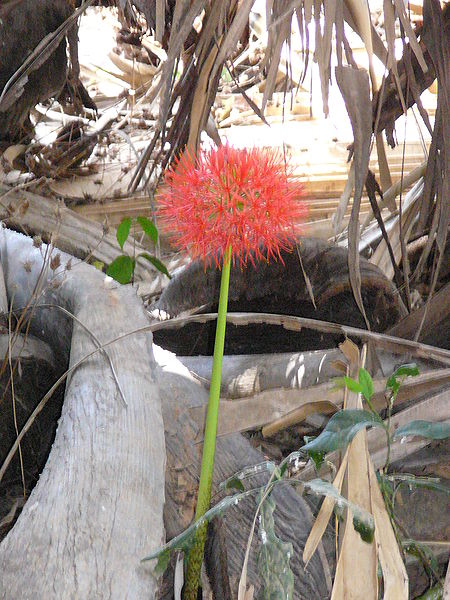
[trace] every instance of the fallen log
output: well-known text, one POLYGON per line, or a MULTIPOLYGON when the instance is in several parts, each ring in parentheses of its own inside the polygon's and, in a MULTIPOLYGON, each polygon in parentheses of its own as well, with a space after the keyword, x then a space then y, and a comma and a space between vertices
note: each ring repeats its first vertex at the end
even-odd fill
MULTIPOLYGON (((253 312, 292 315, 365 328, 365 322, 355 302, 349 280, 348 253, 346 249, 328 244, 320 239, 300 237, 293 252, 281 252, 281 261, 261 261, 243 268, 237 265, 231 267, 228 313, 253 312)), ((268 324, 261 325, 251 323, 243 327, 228 327, 225 340, 225 354, 247 354, 309 351, 334 347, 343 339, 324 332, 294 331, 268 324)), ((220 271, 213 265, 205 269, 202 261, 195 261, 175 276, 152 307, 153 316, 176 317, 184 312, 215 313, 219 296, 220 271)), ((380 332, 394 325, 406 312, 395 287, 376 266, 360 258, 361 292, 366 313, 372 330, 380 332)), ((176 331, 154 332, 154 342, 183 356, 202 354, 212 355, 215 330, 215 324, 190 323, 176 331)))
MULTIPOLYGON (((16 600, 53 598, 130 599, 154 598, 158 584, 147 567, 140 566, 140 559, 149 549, 159 545, 163 538, 164 469, 165 457, 163 427, 150 335, 129 336, 108 348, 108 354, 115 368, 127 405, 122 401, 108 363, 101 352, 97 352, 73 371, 67 384, 62 412, 50 456, 18 520, 0 545, 0 597, 6 600, 16 600), (136 364, 137 355, 142 361, 136 364)), ((73 365, 96 347, 92 333, 103 343, 129 330, 130 314, 134 325, 144 325, 147 321, 142 305, 130 289, 116 285, 107 287, 101 273, 81 262, 66 270, 67 256, 61 256, 61 266, 52 271, 44 248, 35 248, 30 238, 3 229, 0 233, 0 249, 8 298, 17 314, 37 296, 37 305, 32 310, 30 332, 51 346, 60 375, 66 368, 68 361, 73 365), (67 308, 88 330, 56 308, 39 308, 39 303, 67 308)))
MULTIPOLYGON (((0 217, 9 227, 25 232, 30 235, 38 235, 45 241, 52 239, 60 249, 79 258, 90 257, 107 265, 121 254, 115 233, 106 231, 100 223, 96 223, 68 208, 64 204, 35 193, 19 189, 12 188, 0 182, 0 191, 2 195, 0 207, 0 217)), ((136 263, 135 275, 139 278, 156 279, 159 273, 146 260, 139 258, 136 263)), ((126 241, 123 250, 131 256, 146 250, 137 242, 126 241)))

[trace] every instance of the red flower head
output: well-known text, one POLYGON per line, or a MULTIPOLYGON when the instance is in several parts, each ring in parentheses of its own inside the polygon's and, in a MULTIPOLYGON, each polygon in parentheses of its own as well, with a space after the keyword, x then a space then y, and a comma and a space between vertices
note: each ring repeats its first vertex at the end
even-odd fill
POLYGON ((278 150, 238 149, 225 145, 217 149, 203 150, 197 160, 187 150, 166 173, 164 187, 158 198, 160 216, 164 227, 171 235, 178 248, 186 250, 195 258, 202 257, 208 264, 212 258, 219 265, 227 249, 231 247, 234 262, 237 258, 243 266, 249 258, 253 265, 255 259, 280 257, 280 250, 292 247, 290 242, 305 212, 305 205, 300 201, 301 187, 288 181, 287 165, 282 154, 278 150))

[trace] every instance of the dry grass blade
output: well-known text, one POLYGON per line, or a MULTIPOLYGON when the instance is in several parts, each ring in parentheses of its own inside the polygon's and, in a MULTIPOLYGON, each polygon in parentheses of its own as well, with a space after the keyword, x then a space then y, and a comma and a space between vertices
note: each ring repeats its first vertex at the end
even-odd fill
POLYGON ((377 478, 372 463, 369 470, 371 495, 375 528, 375 542, 377 547, 378 555, 383 575, 383 581, 384 591, 383 600, 408 600, 408 577, 406 571, 393 529, 378 484, 377 478))
POLYGON ((272 97, 275 87, 281 55, 281 51, 284 43, 290 42, 291 30, 291 24, 293 12, 293 7, 289 7, 291 3, 287 0, 282 0, 272 3, 271 9, 268 13, 268 41, 265 56, 261 66, 262 68, 268 66, 266 81, 262 103, 262 108, 263 112, 268 100, 272 97))
POLYGON ((323 107, 323 111, 326 116, 329 112, 328 101, 329 84, 331 76, 330 64, 331 56, 331 43, 333 26, 335 22, 336 12, 336 0, 326 0, 323 4, 324 8, 323 34, 321 28, 321 19, 320 4, 314 4, 314 10, 315 28, 316 32, 315 41, 315 59, 318 63, 321 82, 321 86, 323 107))
MULTIPOLYGON (((300 80, 300 83, 303 83, 308 68, 309 62, 309 32, 306 20, 306 16, 303 12, 301 6, 295 10, 301 43, 301 53, 304 61, 303 74, 300 80)), ((305 3, 302 5, 305 6, 305 3)), ((303 9, 306 11, 306 8, 303 9)))
POLYGON ((5 282, 3 266, 0 260, 0 315, 7 314, 8 310, 8 301, 5 282))
MULTIPOLYGON (((403 207, 401 215, 396 216, 388 231, 388 238, 393 251, 396 264, 399 265, 402 256, 401 239, 402 235, 405 244, 408 241, 416 218, 420 210, 420 201, 423 187, 422 182, 418 182, 408 195, 403 207)), ((385 239, 382 239, 369 261, 377 265, 385 274, 390 280, 394 274, 394 269, 388 249, 388 245, 385 239)))
POLYGON ((248 17, 253 4, 255 0, 244 0, 238 3, 236 13, 221 44, 217 60, 217 64, 221 64, 224 63, 234 49, 235 50, 239 39, 248 23, 248 17))
POLYGON ((406 113, 406 106, 398 73, 397 62, 395 56, 395 17, 394 6, 391 0, 384 0, 383 6, 384 18, 384 26, 386 37, 388 51, 387 58, 387 68, 391 70, 393 76, 404 112, 406 113))
POLYGON ((155 38, 158 42, 162 43, 164 33, 165 23, 165 4, 166 4, 165 0, 156 0, 156 17, 155 34, 155 38))
POLYGON ((348 204, 352 195, 355 181, 355 170, 354 161, 352 161, 345 186, 344 190, 340 198, 338 207, 332 217, 332 222, 334 230, 334 235, 337 236, 343 229, 342 225, 346 212, 348 204))
MULTIPOLYGON (((367 544, 354 529, 348 510, 345 523, 336 571, 331 600, 345 599, 349 597, 361 598, 366 595, 370 598, 377 598, 378 589, 376 548, 374 544, 367 544)), ((347 499, 372 514, 372 505, 369 482, 370 458, 367 442, 367 433, 365 429, 357 434, 350 443, 347 449, 347 499)), ((350 376, 356 376, 360 367, 364 367, 366 354, 366 346, 364 346, 360 358, 357 346, 348 340, 339 346, 349 362, 349 372, 350 376)), ((344 407, 348 409, 362 409, 361 395, 347 390, 347 396, 344 407)))
POLYGON ((170 98, 170 93, 173 83, 175 61, 179 55, 183 47, 192 28, 195 19, 203 9, 207 0, 194 0, 192 3, 188 0, 177 0, 175 8, 166 60, 163 67, 162 79, 163 83, 161 93, 160 118, 160 123, 164 126, 167 120, 169 110, 170 98))
POLYGON ((413 30, 409 19, 406 13, 405 6, 403 0, 394 0, 395 7, 400 19, 402 25, 405 31, 412 49, 423 71, 427 72, 428 68, 423 55, 422 50, 418 42, 413 30))
POLYGON ((372 129, 372 111, 369 88, 369 78, 365 71, 349 67, 337 66, 336 71, 336 79, 345 102, 353 130, 354 142, 355 184, 354 196, 351 216, 348 228, 349 246, 349 276, 355 300, 366 322, 368 328, 370 328, 365 312, 361 294, 361 280, 359 264, 359 230, 360 226, 359 217, 361 197, 368 170, 372 129))
MULTIPOLYGON (((303 559, 306 567, 317 548, 324 534, 329 521, 333 513, 335 502, 333 498, 326 496, 323 501, 320 509, 310 533, 306 542, 303 554, 303 559)), ((338 492, 341 493, 344 477, 347 469, 348 459, 348 453, 346 450, 340 466, 333 483, 338 492)))
MULTIPOLYGON (((376 145, 381 186, 382 190, 386 190, 392 188, 392 180, 386 154, 384 142, 383 137, 381 133, 376 133, 375 136, 376 145)), ((389 206, 392 213, 396 208, 395 204, 389 206)))

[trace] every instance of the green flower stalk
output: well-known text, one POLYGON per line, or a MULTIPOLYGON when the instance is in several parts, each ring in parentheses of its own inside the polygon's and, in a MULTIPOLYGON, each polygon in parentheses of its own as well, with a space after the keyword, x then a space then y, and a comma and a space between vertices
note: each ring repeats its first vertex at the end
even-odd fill
MULTIPOLYGON (((281 258, 280 251, 291 248, 293 236, 305 213, 305 207, 301 200, 301 186, 289 182, 286 161, 277 150, 264 151, 259 149, 241 150, 226 145, 200 153, 198 159, 186 152, 166 174, 164 188, 158 199, 162 223, 180 249, 186 250, 195 258, 203 258, 205 266, 214 260, 222 272, 214 353, 195 520, 201 518, 209 508, 211 496, 225 336, 229 286, 231 265, 238 261, 242 267, 259 259, 281 258)), ((194 543, 188 557, 184 600, 196 600, 200 577, 207 527, 206 522, 196 533, 194 543)))

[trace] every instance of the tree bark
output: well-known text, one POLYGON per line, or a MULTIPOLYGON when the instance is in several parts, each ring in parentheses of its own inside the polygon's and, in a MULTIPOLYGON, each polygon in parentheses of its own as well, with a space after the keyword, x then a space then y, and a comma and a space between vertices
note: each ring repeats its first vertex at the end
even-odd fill
MULTIPOLYGON (((124 406, 104 356, 99 351, 73 371, 67 383, 64 404, 55 439, 48 461, 17 522, 0 546, 0 597, 6 600, 45 599, 141 599, 154 597, 158 585, 148 567, 140 565, 140 559, 163 541, 163 518, 165 450, 159 392, 156 381, 151 333, 131 336, 110 345, 107 350, 114 365, 128 405, 124 406)), ((38 303, 49 303, 67 308, 103 342, 147 323, 145 311, 133 291, 116 283, 107 289, 101 272, 80 262, 65 272, 64 267, 69 257, 64 255, 57 275, 45 266, 41 252, 32 246, 32 239, 3 229, 0 233, 1 256, 9 300, 16 310, 29 304, 34 289, 41 290, 38 303)), ((66 368, 69 348, 71 365, 96 348, 87 332, 56 308, 35 308, 30 332, 49 343, 59 361, 60 371, 66 368)))

